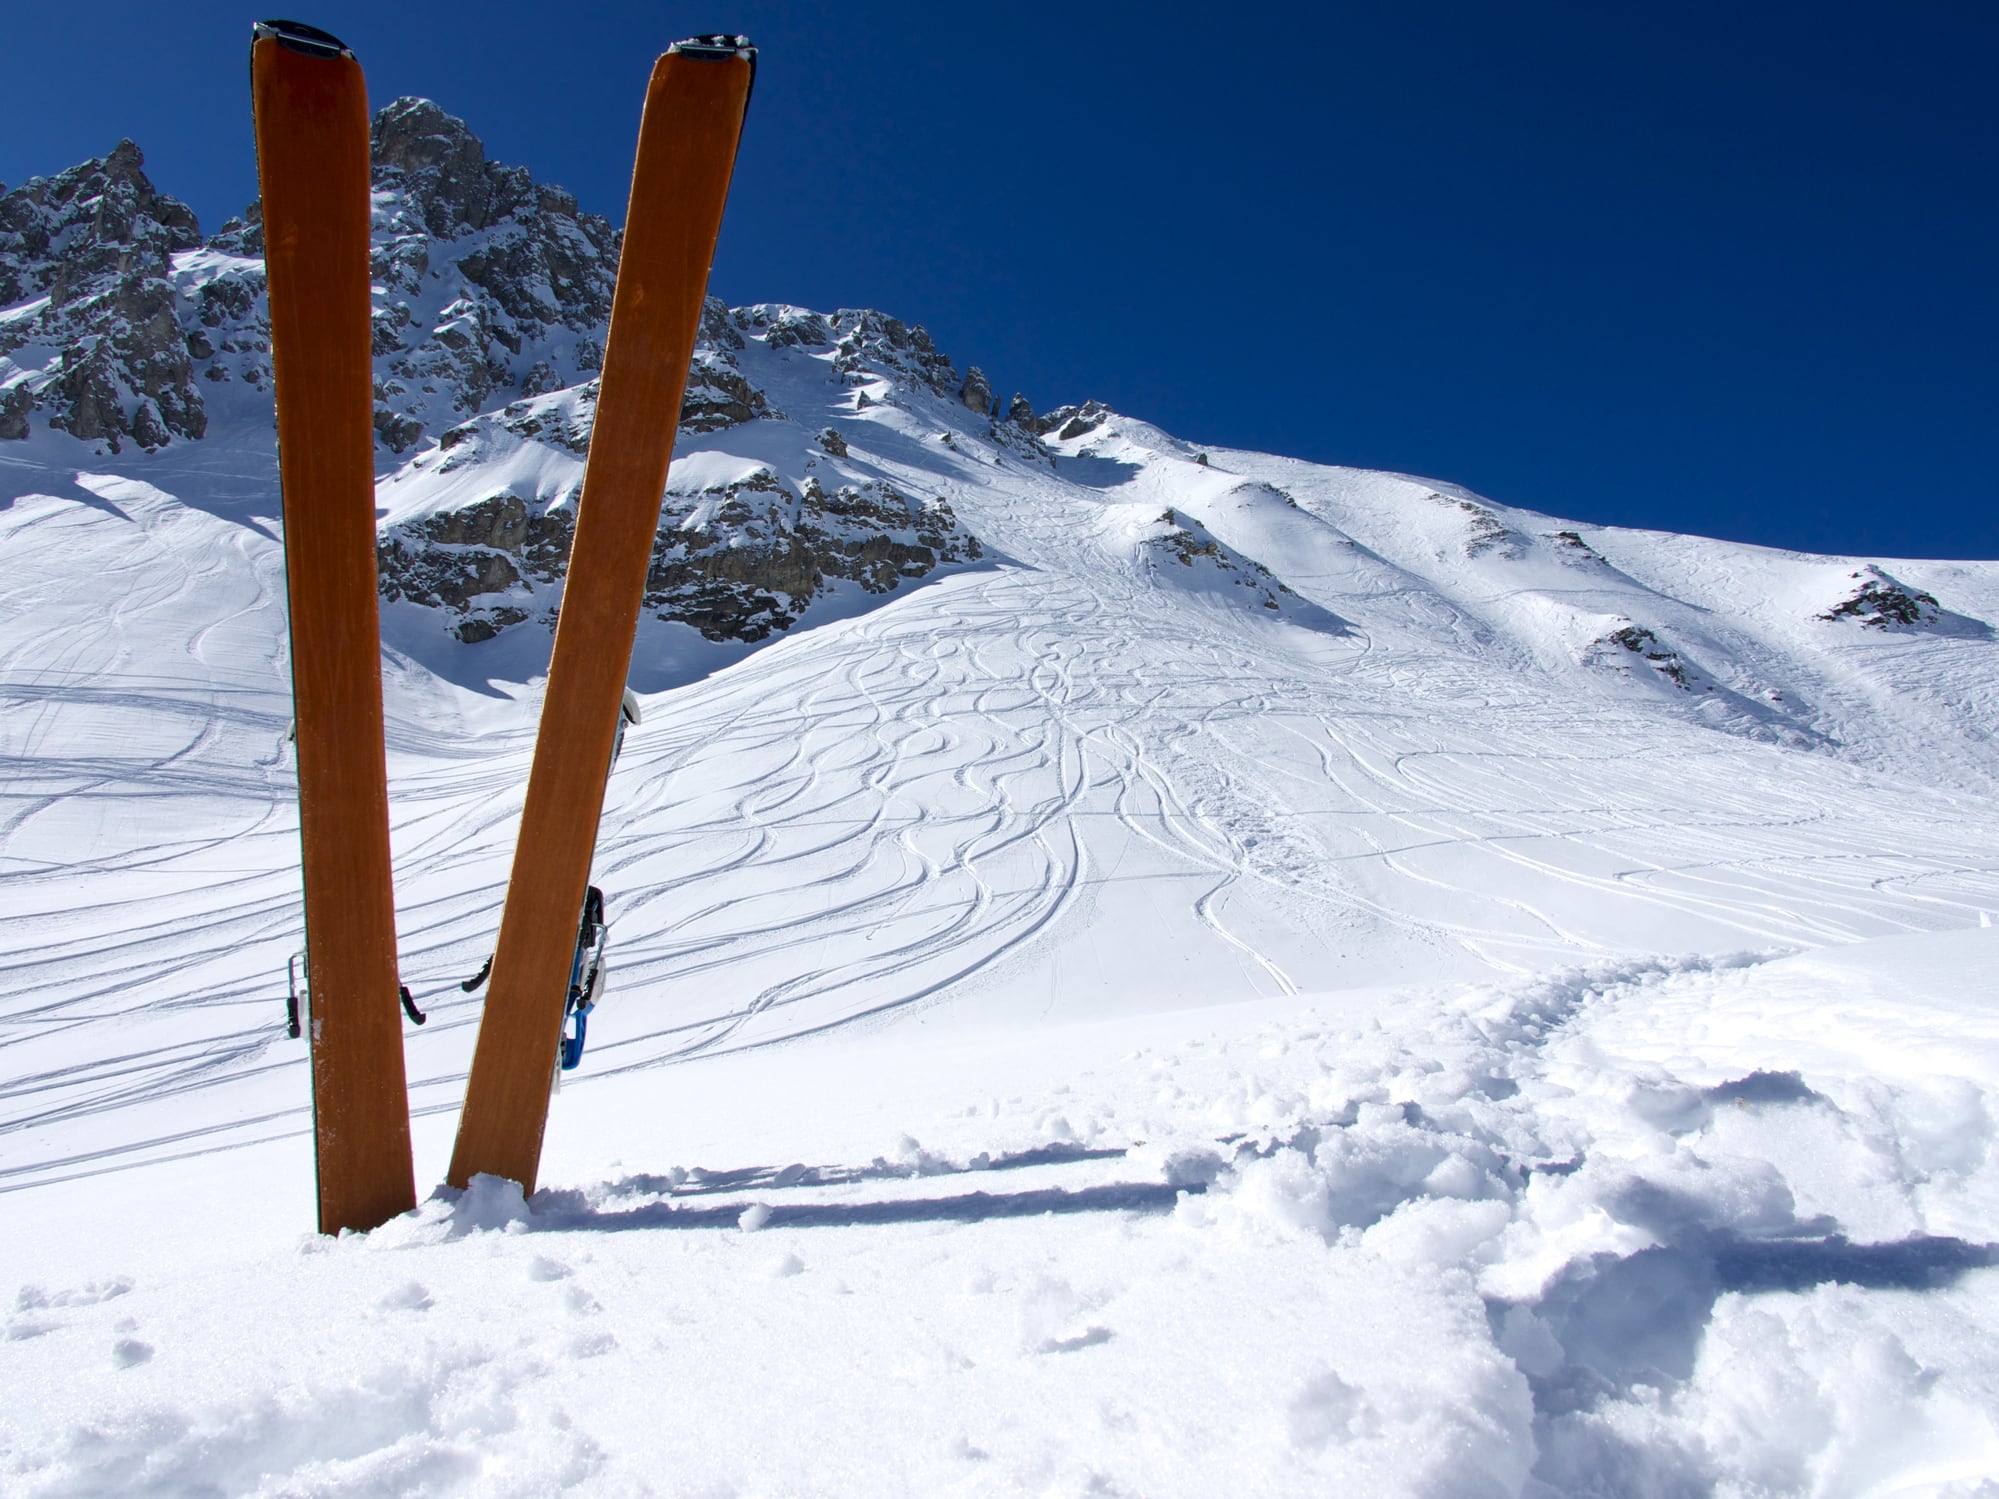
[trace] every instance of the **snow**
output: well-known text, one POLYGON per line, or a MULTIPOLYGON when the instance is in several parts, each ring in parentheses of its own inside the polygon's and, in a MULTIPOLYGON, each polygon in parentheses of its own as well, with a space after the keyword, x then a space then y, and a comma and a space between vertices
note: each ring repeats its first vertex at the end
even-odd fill
MULTIPOLYGON (((283 599, 268 425, 218 414, 210 439, 116 458, 46 432, 0 456, 0 689, 0 1198, 0 1489, 12 1493, 1822 1495, 1999 1493, 1999 838, 1991 819, 1999 564, 1885 564, 1945 609, 1934 627, 1882 630, 1819 619, 1864 562, 1559 522, 1438 484, 1191 445, 1119 416, 1033 460, 958 405, 895 379, 861 412, 820 355, 750 337, 737 362, 786 417, 683 440, 669 485, 690 493, 769 468, 946 497, 991 559, 887 598, 856 598, 753 651, 651 622, 634 671, 646 705, 614 777, 597 869, 612 915, 612 988, 552 1112, 540 1193, 483 1178, 365 1236, 315 1237, 304 1048, 282 1038, 283 965, 300 943, 283 599), (1592 647, 1624 620, 1690 663, 1683 688, 1592 647), (1290 589, 1266 610, 1251 567, 1290 589), (1160 549, 1175 526, 1214 552, 1160 549)), ((457 988, 491 946, 535 727, 535 639, 458 646, 401 604, 384 624, 402 965, 431 1022, 407 1035, 419 1181, 439 1179, 481 1004, 457 988)), ((467 467, 432 448, 383 480, 385 514, 413 516, 509 486, 568 493, 581 461, 491 429, 467 467)))

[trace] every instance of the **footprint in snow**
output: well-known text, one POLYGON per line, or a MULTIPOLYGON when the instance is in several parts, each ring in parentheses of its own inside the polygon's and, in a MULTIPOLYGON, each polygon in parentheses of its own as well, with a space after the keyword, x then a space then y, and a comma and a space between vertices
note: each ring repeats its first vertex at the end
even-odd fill
POLYGON ((377 1308, 386 1311, 404 1310, 420 1312, 428 1310, 434 1303, 426 1288, 413 1280, 383 1295, 377 1302, 377 1308))
POLYGON ((538 1255, 529 1263, 528 1272, 529 1279, 539 1282, 554 1282, 568 1278, 572 1272, 568 1266, 546 1256, 538 1255))
POLYGON ((81 1287, 64 1289, 51 1293, 36 1284, 23 1284, 18 1288, 15 1300, 15 1316, 7 1320, 0 1332, 0 1341, 26 1341, 61 1329, 70 1324, 49 1314, 53 1310, 95 1305, 120 1297, 130 1291, 134 1283, 131 1278, 120 1276, 104 1282, 92 1281, 81 1287))
POLYGON ((134 1282, 130 1277, 118 1276, 103 1282, 92 1281, 83 1286, 50 1293, 35 1285, 25 1284, 18 1289, 15 1309, 22 1312, 47 1308, 65 1308, 98 1304, 124 1295, 132 1289, 134 1282))
POLYGON ((112 1345, 111 1354, 114 1365, 121 1369, 130 1368, 150 1361, 154 1355, 154 1349, 150 1344, 135 1338, 120 1338, 112 1345))
POLYGON ((1376 1434, 1379 1419, 1363 1391, 1343 1380, 1331 1370, 1323 1370, 1306 1381, 1289 1402, 1285 1415, 1287 1433, 1294 1448, 1315 1450, 1376 1434))
POLYGON ((1043 1353, 1073 1352, 1107 1343, 1115 1337, 1111 1330, 1100 1325, 1091 1325, 1082 1331, 1071 1336, 1050 1338, 1043 1341, 1035 1351, 1043 1353))
POLYGON ((1093 1323, 1083 1323, 1083 1316, 1090 1306, 1067 1282, 1045 1276, 1022 1299, 1019 1310, 1020 1345, 1025 1352, 1040 1354, 1073 1352, 1110 1342, 1114 1335, 1109 1328, 1093 1323))

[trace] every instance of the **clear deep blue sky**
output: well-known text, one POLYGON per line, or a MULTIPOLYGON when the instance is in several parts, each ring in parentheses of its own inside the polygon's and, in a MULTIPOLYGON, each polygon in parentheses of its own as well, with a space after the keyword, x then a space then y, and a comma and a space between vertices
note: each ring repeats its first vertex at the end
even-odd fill
MULTIPOLYGON (((764 57, 712 290, 730 300, 878 307, 929 326, 945 351, 1044 408, 1093 395, 1190 439, 1450 478, 1502 500, 1577 519, 1692 531, 1808 550, 1999 558, 1999 206, 1999 5, 1988 3, 1665 4, 1444 0, 1286 6, 786 4, 449 4, 281 0, 357 49, 376 103, 420 92, 467 119, 495 157, 567 186, 590 208, 620 219, 649 59, 675 36, 725 27, 750 33, 764 57)), ((190 202, 210 229, 254 192, 246 74, 248 8, 96 1, 12 8, 0 36, 0 180, 12 185, 136 138, 157 186, 190 202)))

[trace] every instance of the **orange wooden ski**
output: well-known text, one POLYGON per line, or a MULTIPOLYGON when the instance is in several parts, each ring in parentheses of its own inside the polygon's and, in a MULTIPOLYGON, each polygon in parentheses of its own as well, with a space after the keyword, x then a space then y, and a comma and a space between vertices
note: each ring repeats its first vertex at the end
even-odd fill
POLYGON ((275 380, 298 763, 319 1230, 369 1229, 416 1205, 398 982, 383 726, 376 559, 370 285, 370 123, 361 68, 340 41, 298 22, 270 21, 254 26, 251 70, 275 380))
POLYGON ((704 37, 677 44, 657 61, 648 87, 590 449, 527 794, 476 1047, 448 1179, 459 1188, 483 1172, 535 1187, 569 979, 629 665, 677 424, 755 65, 755 50, 741 37, 704 37))

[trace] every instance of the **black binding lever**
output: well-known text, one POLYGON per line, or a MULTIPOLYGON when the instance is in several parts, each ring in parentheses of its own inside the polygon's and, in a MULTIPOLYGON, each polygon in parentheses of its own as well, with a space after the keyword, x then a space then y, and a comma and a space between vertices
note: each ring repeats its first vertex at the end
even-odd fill
POLYGON ((329 59, 354 56, 350 48, 329 33, 305 23, 281 19, 269 19, 253 23, 253 42, 266 39, 274 40, 287 49, 310 57, 329 59))
POLYGON ((755 49, 745 35, 717 33, 700 35, 675 42, 667 51, 700 60, 727 60, 746 54, 754 62, 755 49))

